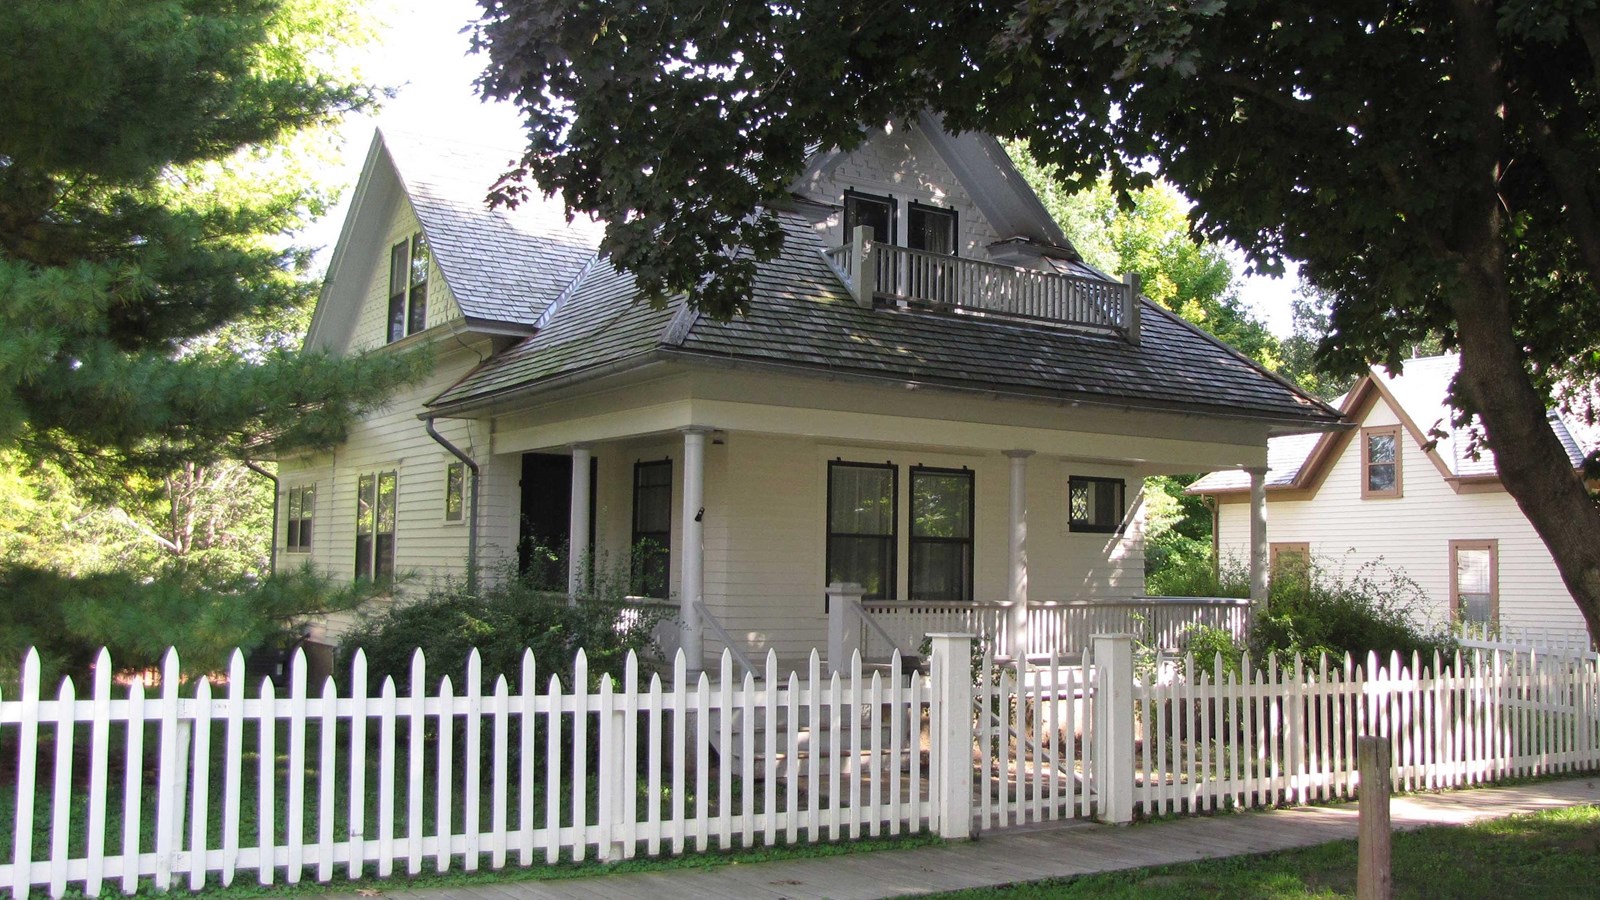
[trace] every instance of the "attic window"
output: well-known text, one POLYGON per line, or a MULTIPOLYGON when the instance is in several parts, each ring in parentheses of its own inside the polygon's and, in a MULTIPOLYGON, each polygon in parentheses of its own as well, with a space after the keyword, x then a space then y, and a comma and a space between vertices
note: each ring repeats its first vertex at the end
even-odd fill
POLYGON ((392 342, 423 330, 426 326, 429 270, 431 255, 426 239, 420 232, 392 246, 389 284, 388 341, 392 342))
POLYGON ((867 226, 873 229, 875 241, 892 244, 896 241, 895 225, 896 201, 892 197, 867 194, 847 189, 845 193, 844 228, 847 243, 857 226, 867 226))
POLYGON ((907 218, 908 230, 908 248, 953 256, 957 255, 957 211, 952 208, 941 208, 912 201, 909 205, 907 218))
POLYGON ((1361 433, 1362 447, 1362 498, 1397 498, 1401 496, 1401 451, 1400 426, 1364 428, 1361 433))

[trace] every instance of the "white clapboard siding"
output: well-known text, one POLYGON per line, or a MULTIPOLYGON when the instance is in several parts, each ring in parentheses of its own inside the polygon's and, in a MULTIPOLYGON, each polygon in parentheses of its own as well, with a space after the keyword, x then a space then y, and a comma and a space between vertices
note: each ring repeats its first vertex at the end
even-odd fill
POLYGON ((916 749, 934 702, 923 677, 894 668, 865 678, 858 656, 846 675, 823 680, 819 659, 782 681, 775 652, 767 655, 764 678, 735 680, 725 652, 721 680, 689 682, 680 653, 669 688, 657 674, 644 683, 637 658, 627 659, 623 680, 589 676, 583 651, 576 656, 572 685, 551 674, 541 690, 533 654, 524 654, 520 673, 498 674, 487 693, 482 662, 474 651, 459 690, 447 676, 432 685, 426 660, 418 651, 403 685, 386 677, 377 695, 369 698, 367 661, 358 653, 344 691, 330 678, 312 695, 303 658, 296 658, 286 696, 265 680, 253 695, 246 689, 242 655, 235 654, 221 688, 207 677, 183 686, 176 652, 166 654, 158 698, 147 704, 142 680, 117 689, 110 656, 101 653, 89 697, 80 699, 71 680, 46 700, 37 653, 27 655, 18 697, 0 697, 0 744, 19 747, 14 784, 18 822, 45 825, 16 828, 0 880, 19 899, 38 886, 57 898, 74 886, 94 895, 112 882, 132 894, 142 883, 200 889, 252 870, 263 885, 358 876, 371 865, 381 875, 556 862, 561 857, 607 859, 874 834, 906 834, 938 826, 916 749), (84 778, 73 761, 87 757, 87 805, 72 802, 84 778), (128 775, 120 786, 108 778, 112 753, 128 775), (108 792, 120 789, 126 816, 113 815, 108 792), (78 831, 90 836, 83 848, 68 839, 78 831), (258 753, 259 766, 244 767, 246 752, 258 753), (145 772, 151 752, 157 765, 153 781, 145 772))

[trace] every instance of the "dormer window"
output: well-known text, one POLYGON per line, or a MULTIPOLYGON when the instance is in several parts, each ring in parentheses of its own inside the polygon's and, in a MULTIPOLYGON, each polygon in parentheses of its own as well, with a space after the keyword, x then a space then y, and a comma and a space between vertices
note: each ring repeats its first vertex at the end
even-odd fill
POLYGON ((846 190, 845 195, 844 223, 846 242, 850 240, 858 226, 872 227, 875 241, 892 244, 896 242, 895 223, 897 202, 894 198, 846 190))
POLYGON ((423 330, 426 326, 428 283, 431 254, 425 237, 419 233, 394 245, 391 251, 391 263, 389 283, 388 341, 392 342, 423 330))
POLYGON ((949 255, 957 255, 957 211, 952 208, 941 208, 912 201, 908 208, 908 225, 907 246, 911 249, 949 255))

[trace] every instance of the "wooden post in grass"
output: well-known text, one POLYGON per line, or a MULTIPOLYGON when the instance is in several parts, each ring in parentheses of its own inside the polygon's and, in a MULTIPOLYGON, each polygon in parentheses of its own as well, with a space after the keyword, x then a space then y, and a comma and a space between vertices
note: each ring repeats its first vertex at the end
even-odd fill
POLYGON ((1387 738, 1365 736, 1358 738, 1358 763, 1360 772, 1357 900, 1389 900, 1392 896, 1390 796, 1392 791, 1391 770, 1391 748, 1387 738))

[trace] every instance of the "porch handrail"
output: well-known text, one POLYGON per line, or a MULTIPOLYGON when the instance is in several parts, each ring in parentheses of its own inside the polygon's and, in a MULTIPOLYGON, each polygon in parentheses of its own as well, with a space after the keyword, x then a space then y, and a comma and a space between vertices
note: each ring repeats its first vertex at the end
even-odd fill
MULTIPOLYGON (((1249 598, 1182 596, 1141 596, 1125 598, 1082 598, 1063 600, 1028 600, 1029 609, 1060 607, 1168 606, 1201 605, 1232 606, 1249 606, 1249 598)), ((945 607, 1009 609, 1014 603, 1009 600, 977 600, 966 603, 951 603, 944 601, 866 600, 860 602, 865 607, 889 610, 912 608, 945 607)))
POLYGON ((696 600, 693 605, 700 615, 702 624, 708 626, 717 637, 721 640, 730 652, 734 659, 746 672, 754 675, 759 679, 761 674, 741 648, 737 645, 718 619, 701 600, 696 600))
POLYGON ((853 612, 868 628, 879 636, 891 650, 900 649, 899 643, 875 618, 867 613, 862 601, 852 599, 850 606, 853 612))

